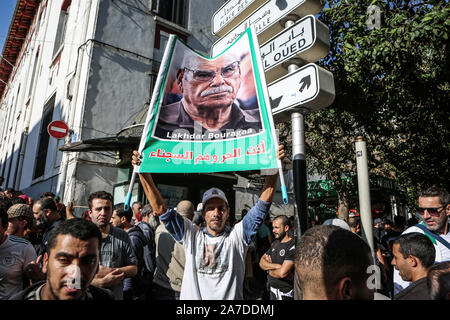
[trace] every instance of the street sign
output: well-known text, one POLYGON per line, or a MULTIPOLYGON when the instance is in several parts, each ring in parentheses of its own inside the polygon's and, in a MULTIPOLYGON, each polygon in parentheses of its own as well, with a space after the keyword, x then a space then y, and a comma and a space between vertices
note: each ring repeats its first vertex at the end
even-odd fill
POLYGON ((218 10, 214 14, 211 21, 211 27, 212 33, 218 36, 223 36, 238 24, 242 22, 247 16, 259 6, 269 0, 229 0, 218 10))
POLYGON ((286 68, 283 67, 283 62, 294 59, 299 59, 300 63, 309 62, 314 62, 326 56, 329 52, 330 45, 329 38, 329 31, 328 27, 312 15, 308 15, 278 34, 259 47, 263 63, 267 83, 273 81, 286 74, 286 68))
POLYGON ((49 135, 57 139, 61 139, 65 137, 69 132, 69 129, 67 125, 64 121, 56 120, 50 123, 47 128, 49 135))
POLYGON ((268 91, 271 103, 272 111, 274 118, 277 122, 286 120, 289 115, 288 111, 299 111, 304 114, 327 107, 334 101, 335 94, 334 81, 332 73, 320 67, 313 63, 311 63, 269 84, 268 85, 268 91))
POLYGON ((322 9, 322 5, 320 0, 305 0, 289 1, 271 0, 263 4, 237 26, 220 39, 214 43, 211 52, 211 56, 214 57, 221 53, 237 39, 250 25, 254 25, 258 38, 259 43, 263 43, 284 29, 284 24, 282 19, 290 15, 290 20, 298 20, 299 18, 309 14, 318 14, 322 9))

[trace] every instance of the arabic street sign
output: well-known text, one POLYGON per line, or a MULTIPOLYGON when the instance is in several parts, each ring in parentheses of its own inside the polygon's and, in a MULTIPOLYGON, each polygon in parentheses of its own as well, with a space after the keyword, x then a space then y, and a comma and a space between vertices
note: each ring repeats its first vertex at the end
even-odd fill
POLYGON ((284 29, 284 24, 282 19, 289 14, 291 20, 298 20, 299 18, 309 14, 315 14, 320 12, 323 6, 320 0, 305 0, 287 1, 271 0, 263 4, 237 26, 220 39, 214 43, 211 53, 212 58, 216 56, 222 52, 236 40, 250 25, 254 25, 258 38, 259 43, 263 43, 268 40, 273 36, 284 29))
POLYGON ((312 15, 308 15, 260 46, 260 51, 263 61, 263 65, 267 81, 270 82, 275 80, 286 74, 286 68, 283 67, 283 62, 294 59, 300 59, 301 63, 308 62, 314 62, 324 57, 328 54, 330 46, 329 37, 329 31, 328 27, 312 15))
POLYGON ((267 0, 229 0, 219 9, 215 12, 212 18, 211 23, 211 27, 212 33, 218 36, 223 36, 238 24, 242 22, 248 15, 267 0))
POLYGON ((289 114, 284 111, 300 111, 305 114, 314 111, 327 107, 333 102, 335 95, 334 81, 332 73, 320 67, 313 63, 311 63, 269 84, 268 89, 272 110, 275 121, 284 121, 289 114))

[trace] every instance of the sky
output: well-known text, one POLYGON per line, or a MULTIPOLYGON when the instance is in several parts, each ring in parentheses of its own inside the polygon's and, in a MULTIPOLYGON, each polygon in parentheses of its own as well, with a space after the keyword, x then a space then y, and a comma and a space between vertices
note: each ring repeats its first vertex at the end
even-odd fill
POLYGON ((13 15, 16 3, 16 0, 0 0, 0 49, 1 47, 0 53, 3 52, 3 46, 7 36, 12 16, 13 15))

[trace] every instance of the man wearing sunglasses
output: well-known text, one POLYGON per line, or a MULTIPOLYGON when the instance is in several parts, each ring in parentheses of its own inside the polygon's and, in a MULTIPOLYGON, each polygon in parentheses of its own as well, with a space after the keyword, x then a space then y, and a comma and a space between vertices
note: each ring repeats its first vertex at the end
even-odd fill
MULTIPOLYGON (((431 187, 419 193, 418 204, 418 212, 420 215, 422 221, 418 224, 409 228, 402 233, 404 234, 418 232, 426 234, 433 243, 436 253, 435 263, 450 260, 450 230, 449 226, 450 208, 450 196, 447 190, 436 187, 431 187)), ((411 283, 402 280, 397 270, 394 270, 394 293, 396 294, 407 287, 411 283)))
POLYGON ((181 100, 162 107, 160 112, 157 126, 155 132, 156 137, 173 140, 218 140, 253 134, 257 133, 262 128, 259 111, 257 104, 249 106, 236 98, 242 82, 241 74, 240 57, 235 53, 225 54, 214 60, 204 59, 194 55, 186 55, 182 64, 182 68, 178 70, 176 77, 176 83, 183 96, 181 100))

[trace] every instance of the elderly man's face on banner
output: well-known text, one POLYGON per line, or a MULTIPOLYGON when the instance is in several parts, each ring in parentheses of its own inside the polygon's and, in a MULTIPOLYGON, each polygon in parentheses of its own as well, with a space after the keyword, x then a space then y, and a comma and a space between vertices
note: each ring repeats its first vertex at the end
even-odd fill
POLYGON ((230 106, 236 98, 237 93, 241 85, 239 59, 236 55, 229 55, 220 57, 214 61, 206 60, 195 58, 188 62, 178 75, 177 81, 184 98, 187 103, 197 108, 198 114, 209 113, 212 108, 225 108, 230 106))

